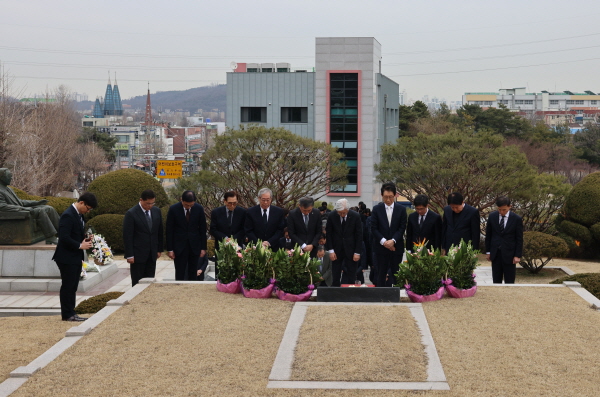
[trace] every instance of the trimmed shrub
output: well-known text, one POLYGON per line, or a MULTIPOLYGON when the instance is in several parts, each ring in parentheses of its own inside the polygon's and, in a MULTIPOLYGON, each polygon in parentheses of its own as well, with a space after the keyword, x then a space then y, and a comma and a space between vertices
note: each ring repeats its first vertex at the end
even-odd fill
POLYGON ((215 257, 215 241, 214 239, 211 239, 207 240, 207 255, 210 259, 210 257, 215 257))
POLYGON ((575 185, 567 197, 564 208, 567 219, 588 227, 600 222, 600 172, 595 172, 584 177, 580 182, 575 185))
POLYGON ((590 231, 593 238, 596 240, 600 242, 600 222, 598 222, 590 227, 590 231))
POLYGON ((576 240, 585 245, 590 245, 592 242, 592 234, 590 230, 585 226, 568 220, 565 220, 560 223, 560 228, 562 232, 572 237, 576 240))
POLYGON ((600 273, 581 273, 573 275, 560 278, 556 280, 550 282, 550 284, 561 284, 565 281, 574 281, 578 282, 587 290, 597 298, 600 299, 600 273))
POLYGON ((88 221, 87 226, 93 227, 95 232, 102 235, 113 252, 124 252, 123 225, 124 215, 112 214, 104 214, 95 217, 88 221))
POLYGON ((96 313, 105 307, 107 302, 111 300, 119 298, 124 292, 109 292, 107 293, 101 294, 87 299, 83 301, 74 309, 77 314, 96 313))
POLYGON ((557 236, 565 241, 569 249, 569 252, 568 257, 573 258, 575 258, 583 256, 583 250, 575 241, 575 239, 568 235, 564 233, 559 233, 557 236))
POLYGON ((58 197, 48 196, 46 197, 31 195, 27 193, 20 189, 11 186, 16 195, 22 200, 32 200, 36 201, 44 199, 48 200, 47 204, 55 209, 60 216, 70 205, 76 201, 75 199, 63 197, 58 197))
POLYGON ((92 217, 104 214, 117 214, 124 215, 126 211, 138 203, 142 192, 147 189, 153 190, 156 195, 156 206, 160 208, 167 206, 169 202, 166 194, 159 181, 142 171, 131 169, 122 169, 105 174, 100 176, 90 183, 88 191, 95 194, 98 200, 98 208, 90 212, 92 217))
POLYGON ((567 244, 563 239, 540 232, 524 232, 523 256, 520 263, 522 267, 533 273, 537 273, 554 257, 565 257, 569 252, 569 248, 567 244))

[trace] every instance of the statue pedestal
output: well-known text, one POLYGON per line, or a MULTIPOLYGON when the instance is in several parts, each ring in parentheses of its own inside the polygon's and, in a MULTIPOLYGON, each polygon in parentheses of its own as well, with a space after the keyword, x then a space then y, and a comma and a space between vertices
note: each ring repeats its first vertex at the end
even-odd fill
MULTIPOLYGON (((0 292, 59 292, 61 284, 60 272, 55 262, 51 260, 56 246, 39 243, 30 246, 8 245, 0 245, 0 292)), ((88 272, 86 280, 80 280, 78 290, 80 292, 85 292, 118 271, 118 266, 115 264, 100 267, 100 272, 88 272)))
POLYGON ((0 245, 4 244, 17 245, 29 245, 44 240, 45 237, 40 229, 37 227, 36 222, 30 215, 29 211, 19 211, 17 212, 0 212, 0 245))

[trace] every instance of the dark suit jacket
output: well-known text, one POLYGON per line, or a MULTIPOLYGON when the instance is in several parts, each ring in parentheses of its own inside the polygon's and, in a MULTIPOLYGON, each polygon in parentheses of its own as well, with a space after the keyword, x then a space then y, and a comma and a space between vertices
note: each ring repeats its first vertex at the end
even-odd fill
POLYGON ((285 226, 284 213, 283 209, 274 206, 270 206, 267 226, 264 225, 262 216, 263 212, 259 204, 250 208, 246 211, 245 228, 245 233, 250 242, 256 243, 259 239, 262 241, 268 241, 273 251, 279 250, 279 239, 284 236, 283 231, 285 226))
POLYGON ((304 244, 313 245, 313 249, 310 254, 313 258, 317 255, 319 237, 320 237, 322 229, 321 212, 314 208, 309 215, 308 228, 305 226, 303 215, 300 208, 296 208, 288 213, 287 222, 288 232, 290 237, 294 243, 300 246, 304 244))
POLYGON ((215 239, 219 247, 221 242, 224 238, 233 237, 239 245, 243 244, 245 239, 245 233, 244 229, 246 214, 246 209, 238 206, 235 208, 232 217, 231 224, 230 226, 227 217, 227 209, 225 205, 212 210, 211 214, 210 233, 215 239))
POLYGON ((458 245, 462 239, 466 242, 471 241, 474 249, 479 249, 480 233, 480 218, 479 211, 475 208, 467 204, 465 204, 463 209, 457 219, 457 222, 454 222, 453 213, 449 205, 444 207, 442 241, 442 248, 448 251, 451 245, 458 245))
POLYGON ((329 214, 326 227, 326 250, 334 250, 339 261, 345 258, 349 260, 353 260, 353 254, 362 254, 362 224, 360 216, 357 212, 350 210, 346 218, 346 225, 344 230, 342 230, 341 217, 335 209, 329 214))
POLYGON ((58 243, 52 259, 58 263, 70 264, 75 265, 80 265, 84 259, 84 251, 78 248, 85 237, 84 226, 80 216, 75 208, 71 204, 63 213, 60 217, 58 235, 58 243))
POLYGON ((419 227, 419 214, 416 212, 411 213, 408 217, 408 222, 406 234, 406 249, 412 251, 414 243, 419 243, 426 239, 428 248, 441 248, 442 232, 442 217, 430 209, 429 209, 422 225, 419 227))
POLYGON ((486 252, 490 253, 492 262, 496 257, 499 250, 502 256, 502 262, 511 265, 514 257, 522 258, 523 242, 523 222, 520 216, 511 211, 505 225, 504 232, 500 233, 500 216, 498 211, 493 211, 488 218, 486 228, 486 239, 485 237, 486 252))
POLYGON ((395 256, 402 257, 404 249, 404 234, 407 223, 407 219, 406 208, 402 205, 396 202, 393 206, 391 225, 388 221, 386 208, 384 203, 380 203, 374 206, 371 215, 371 232, 373 236, 373 250, 376 255, 381 255, 393 252, 395 256), (379 243, 383 237, 386 240, 393 239, 396 241, 395 245, 396 251, 390 251, 379 243))
POLYGON ((322 278, 324 279, 321 283, 321 285, 330 286, 332 285, 333 281, 333 276, 331 266, 331 261, 328 254, 326 252, 323 258, 322 264, 319 265, 322 278))
POLYGON ((206 218, 203 207, 196 203, 191 207, 189 223, 186 219, 185 212, 182 202, 170 206, 167 216, 166 227, 166 235, 167 251, 173 251, 176 257, 182 254, 185 249, 189 245, 193 254, 199 256, 201 250, 207 250, 207 231, 206 218))
POLYGON ((156 259, 157 253, 163 251, 163 226, 161 212, 159 208, 153 206, 150 212, 152 219, 152 230, 149 229, 144 212, 138 203, 128 210, 123 221, 123 234, 125 250, 125 258, 134 257, 135 263, 145 263, 150 258, 156 259))

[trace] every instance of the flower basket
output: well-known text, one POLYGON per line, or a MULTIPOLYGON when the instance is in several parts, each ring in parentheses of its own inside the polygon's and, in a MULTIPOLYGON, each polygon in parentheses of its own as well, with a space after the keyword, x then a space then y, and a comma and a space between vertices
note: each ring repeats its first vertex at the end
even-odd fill
POLYGON ((310 298, 314 289, 314 285, 310 285, 308 291, 304 293, 299 294, 295 294, 287 293, 280 289, 276 289, 276 294, 279 299, 282 300, 293 302, 297 302, 306 301, 310 298))
POLYGON ((464 298, 471 297, 475 294, 477 289, 477 285, 474 286, 468 289, 460 289, 455 287, 451 285, 446 285, 446 292, 447 290, 449 296, 453 298, 464 298))
POLYGON ((272 294, 273 290, 275 286, 275 281, 276 280, 272 279, 270 284, 266 287, 261 289, 245 289, 242 284, 241 290, 244 297, 249 298, 257 298, 261 299, 270 298, 272 294))
POLYGON ((241 283, 239 279, 236 280, 230 283, 224 284, 223 282, 222 284, 220 280, 217 280, 216 285, 217 290, 221 292, 235 294, 240 292, 241 290, 241 283))
POLYGON ((109 264, 113 261, 113 254, 110 247, 107 244, 103 236, 99 234, 91 234, 91 230, 88 231, 88 236, 90 236, 92 244, 91 253, 90 257, 92 257, 94 263, 98 266, 103 266, 109 264))
POLYGON ((408 296, 411 301, 417 303, 433 301, 439 300, 443 297, 445 288, 442 285, 436 293, 429 295, 419 295, 414 293, 407 289, 406 291, 408 296))
POLYGON ((99 266, 103 266, 104 264, 96 258, 93 259, 95 260, 93 260, 96 265, 99 266))

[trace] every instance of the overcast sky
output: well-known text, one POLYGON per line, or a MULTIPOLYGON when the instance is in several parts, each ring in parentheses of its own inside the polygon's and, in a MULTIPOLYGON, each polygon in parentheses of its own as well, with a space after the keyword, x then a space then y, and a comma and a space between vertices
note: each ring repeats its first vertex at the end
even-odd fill
POLYGON ((543 90, 600 91, 600 0, 508 0, 502 1, 476 0, 305 0, 201 1, 53 0, 2 0, 0 29, 0 61, 6 73, 14 78, 13 91, 22 96, 33 96, 65 84, 71 91, 88 94, 91 101, 104 94, 110 70, 112 80, 116 71, 122 99, 146 94, 148 80, 151 91, 180 90, 224 82, 231 62, 290 62, 292 67, 313 68, 316 37, 375 37, 382 45, 382 73, 395 80, 414 101, 426 95, 450 101, 459 100, 464 92, 496 92, 500 88, 527 87, 529 93, 543 90))

